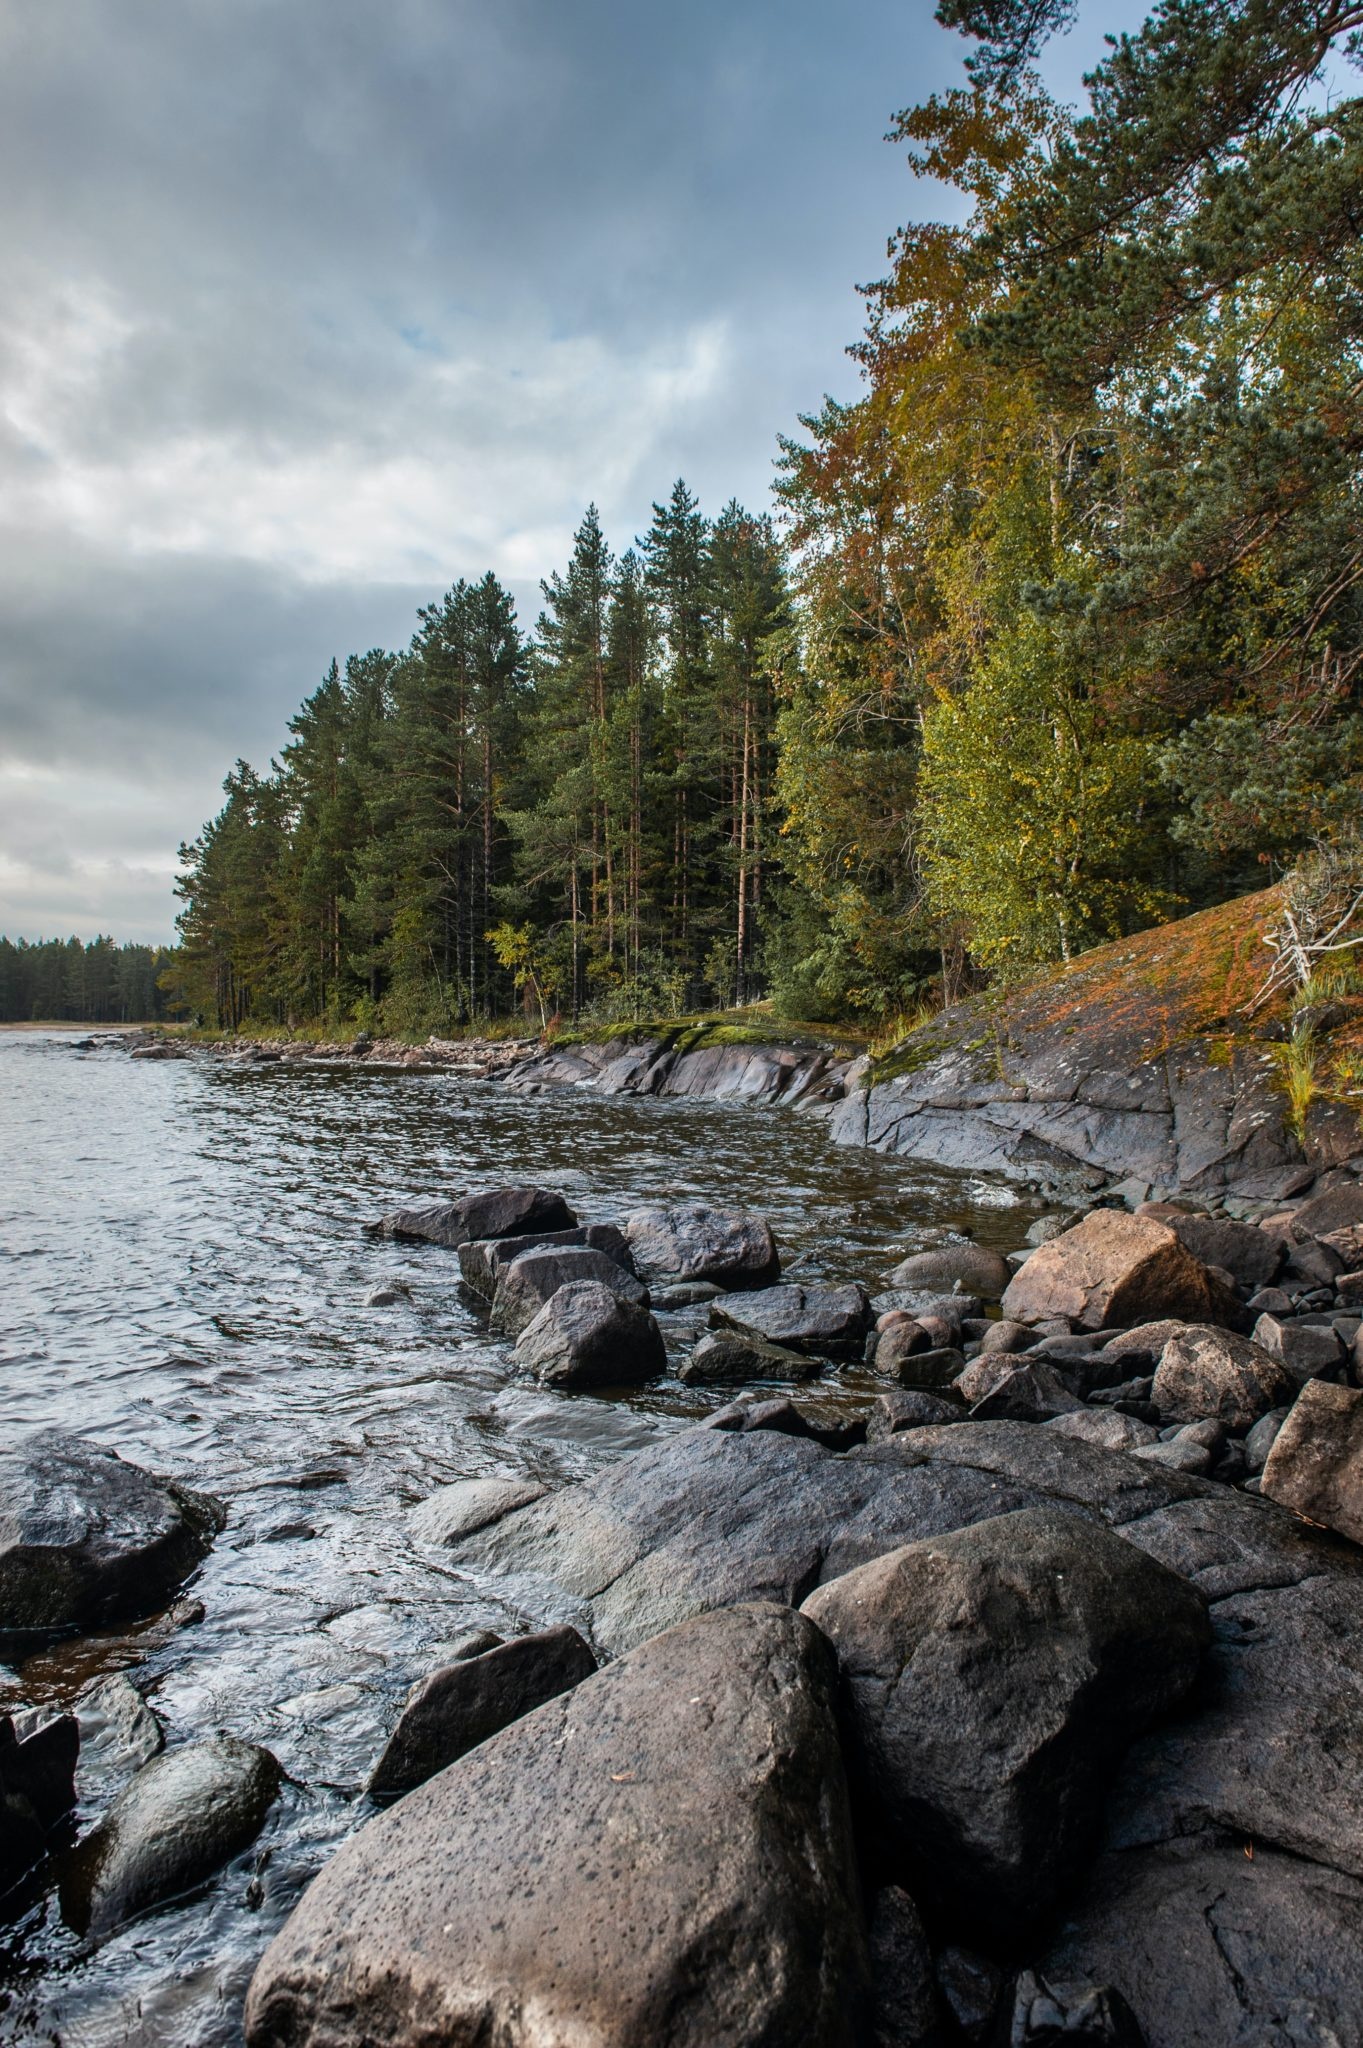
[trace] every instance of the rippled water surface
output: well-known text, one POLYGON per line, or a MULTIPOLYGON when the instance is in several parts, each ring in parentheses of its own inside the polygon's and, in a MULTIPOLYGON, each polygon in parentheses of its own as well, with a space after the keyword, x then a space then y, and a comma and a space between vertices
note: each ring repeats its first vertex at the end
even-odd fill
MULTIPOLYGON (((1007 1250, 1033 1215, 1003 1185, 828 1145, 819 1122, 775 1109, 608 1100, 573 1091, 531 1098, 448 1075, 193 1061, 133 1062, 117 1048, 83 1052, 60 1034, 0 1034, 0 1386, 6 1437, 57 1424, 224 1498, 229 1522, 189 1590, 204 1614, 189 1626, 161 1616, 120 1634, 67 1642, 0 1670, 0 1704, 70 1701, 94 1675, 128 1669, 177 1743, 220 1729, 269 1745, 291 1780, 257 1844, 198 1895, 143 1919, 90 1952, 63 1928, 53 1897, 0 1939, 0 2040, 101 2048, 126 2043, 239 2043, 241 2001, 254 1962, 308 1877, 368 1811, 360 1790, 410 1685, 443 1659, 440 1647, 476 1625, 514 1632, 525 1620, 407 1535, 404 1509, 454 1478, 510 1473, 562 1484, 582 1477, 718 1404, 670 1379, 626 1399, 543 1392, 515 1377, 509 1351, 460 1292, 455 1254, 366 1239, 362 1221, 405 1200, 528 1179, 563 1191, 584 1220, 615 1220, 642 1201, 702 1197, 766 1212, 793 1277, 877 1281, 896 1258, 958 1227, 1007 1250), (404 1280, 411 1296, 391 1308, 361 1305, 375 1282, 404 1280)), ((800 1395, 842 1405, 866 1402, 865 1377, 844 1371, 800 1395)), ((661 1317, 674 1356, 694 1341, 703 1310, 661 1317)))

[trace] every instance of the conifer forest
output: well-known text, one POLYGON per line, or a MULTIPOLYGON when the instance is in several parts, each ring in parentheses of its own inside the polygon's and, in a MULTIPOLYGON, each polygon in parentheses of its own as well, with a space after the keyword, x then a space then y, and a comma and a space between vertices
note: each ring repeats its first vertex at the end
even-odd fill
POLYGON ((943 0, 938 19, 976 37, 967 86, 901 111, 892 136, 944 215, 895 232, 883 276, 867 288, 856 401, 815 405, 777 452, 774 512, 703 506, 679 480, 639 537, 608 535, 590 505, 531 622, 476 563, 418 615, 410 645, 335 662, 295 715, 277 763, 231 768, 221 811, 183 852, 181 941, 173 976, 181 1011, 218 1027, 327 1020, 396 1033, 447 1032, 505 1015, 626 1020, 768 999, 787 1018, 882 1020, 1262 884, 1304 849, 1356 835, 1363 770, 1363 101, 1356 94, 1361 0, 1162 0, 1139 32, 1110 44, 1078 110, 1047 97, 1033 60, 1069 14, 1064 0, 943 0))

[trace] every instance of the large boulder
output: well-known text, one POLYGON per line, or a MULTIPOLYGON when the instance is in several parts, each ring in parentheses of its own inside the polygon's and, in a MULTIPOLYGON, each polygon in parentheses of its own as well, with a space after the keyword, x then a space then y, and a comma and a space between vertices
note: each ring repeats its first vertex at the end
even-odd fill
POLYGON ((226 1517, 220 1501, 151 1474, 110 1451, 58 1432, 43 1432, 0 1452, 0 1630, 92 1629, 155 1612, 205 1555, 226 1517))
POLYGON ((858 1283, 836 1286, 784 1284, 714 1302, 708 1311, 711 1326, 754 1334, 770 1342, 818 1358, 861 1359, 873 1317, 869 1295, 858 1283))
POLYGON ((906 1258, 890 1274, 890 1286, 896 1289, 950 1291, 957 1287, 986 1301, 999 1301, 1013 1278, 1013 1269, 1003 1255, 968 1242, 942 1245, 906 1258))
POLYGON ((561 1194, 536 1187, 520 1186, 473 1192, 452 1201, 433 1201, 396 1210, 365 1226, 367 1233, 401 1241, 432 1243, 453 1249, 472 1241, 572 1230, 578 1219, 561 1194))
POLYGON ((1227 1217, 1187 1214, 1172 1204, 1147 1204, 1137 1213, 1152 1215, 1168 1226, 1190 1252, 1204 1264, 1228 1271, 1237 1283, 1253 1291, 1272 1282, 1285 1257, 1282 1240, 1252 1224, 1235 1221, 1227 1217))
POLYGON ((588 1247, 539 1247, 525 1251, 498 1271, 491 1313, 492 1328, 515 1337, 529 1325, 558 1289, 573 1282, 594 1282, 607 1289, 620 1300, 648 1310, 649 1293, 640 1281, 604 1252, 588 1247))
POLYGON ((852 1707, 853 1785, 866 1837, 885 1872, 962 1933, 983 1926, 1008 1944, 1051 1909, 1097 1837, 1107 1785, 1129 1740, 1188 1690, 1211 1637, 1205 1596, 1126 1541, 1059 1508, 996 1517, 970 1529, 901 1548, 815 1590, 803 1607, 837 1649, 852 1707))
POLYGON ((491 1302, 494 1297, 500 1269, 524 1252, 533 1249, 584 1247, 602 1252, 629 1273, 634 1273, 633 1259, 623 1232, 614 1224, 577 1225, 574 1229, 524 1234, 513 1237, 474 1240, 459 1246, 458 1255, 462 1279, 473 1291, 491 1302))
POLYGON ((850 2048, 859 2039, 867 1978, 855 1863, 835 1716, 836 1670, 826 1642, 806 1620, 784 1607, 746 1606, 707 1615, 657 1637, 495 1736, 362 1829, 324 1869, 264 1956, 247 1998, 245 2033, 251 2048, 309 2040, 337 2048, 422 2039, 449 2048, 537 2048, 568 2041, 608 2048, 764 2048, 796 2040, 805 2048, 850 2048))
POLYGON ((1115 1328, 1163 1317, 1211 1323, 1239 1314, 1229 1290, 1159 1219, 1101 1208, 1090 1213, 1080 1224, 1038 1248, 1020 1269, 1003 1295, 1003 1312, 1008 1318, 1033 1323, 1061 1316, 1086 1330, 1115 1328))
POLYGON ((592 1675, 598 1666, 591 1650, 575 1628, 563 1626, 511 1640, 431 1672, 409 1694, 397 1724, 369 1781, 370 1797, 385 1802, 408 1793, 503 1728, 592 1675))
POLYGON ((689 1358, 678 1367, 678 1378, 685 1384, 704 1384, 760 1380, 799 1383, 819 1374, 820 1361, 770 1342, 752 1332, 729 1329, 711 1331, 700 1338, 689 1358))
POLYGON ((668 1206, 654 1205, 640 1208, 626 1217, 625 1230, 638 1272, 649 1282, 709 1281, 729 1289, 766 1288, 779 1278, 780 1259, 770 1226, 763 1217, 747 1211, 717 1209, 700 1203, 668 1206))
POLYGON ((80 1934, 102 1935, 156 1905, 195 1887, 254 1840, 281 1785, 279 1765, 267 1749, 224 1735, 169 1751, 154 1758, 136 1773, 99 1825, 78 1846, 62 1870, 61 1891, 62 1917, 80 1934))
POLYGON ((1333 1233, 1363 1225, 1363 1187, 1356 1182, 1332 1189, 1312 1198, 1297 1208, 1291 1219, 1291 1234, 1297 1242, 1319 1239, 1333 1233))
POLYGON ((1312 1379, 1302 1389, 1275 1437, 1262 1472, 1261 1491, 1266 1497, 1363 1545, 1363 1392, 1312 1379))
POLYGON ((1267 1412, 1293 1399, 1297 1384, 1280 1363, 1253 1341, 1215 1327, 1189 1326, 1171 1337, 1161 1353, 1150 1399, 1168 1421, 1192 1422, 1212 1417, 1236 1432, 1246 1431, 1267 1412))
POLYGON ((641 1384, 665 1371, 665 1346, 656 1320, 650 1312, 593 1277, 561 1284, 522 1329, 513 1354, 517 1365, 531 1371, 542 1384, 561 1388, 616 1387, 641 1384))
POLYGON ((1107 1854, 1096 1864, 1040 1967, 1049 1980, 1076 1977, 1117 1987, 1135 2016, 1148 2048, 1338 2048, 1360 2041, 1359 2016, 1363 2011, 1363 1885, 1358 1880, 1275 1853, 1261 1842, 1199 1834, 1142 1851, 1107 1854))

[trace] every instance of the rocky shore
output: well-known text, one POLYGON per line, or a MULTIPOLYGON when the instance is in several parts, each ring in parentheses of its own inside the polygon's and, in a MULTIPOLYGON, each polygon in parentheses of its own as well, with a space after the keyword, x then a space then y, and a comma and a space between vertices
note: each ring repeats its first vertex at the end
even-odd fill
MULTIPOLYGON (((666 1370, 658 1317, 682 1305, 706 1318, 680 1376, 728 1391, 728 1405, 586 1482, 553 1490, 499 1478, 457 1482, 412 1511, 412 1534, 450 1569, 499 1584, 520 1631, 470 1636, 417 1684, 372 1766, 368 1818, 318 1875, 259 1963, 242 2023, 251 2048, 365 2044, 859 2044, 864 2048, 1070 2042, 1351 2044, 1363 2039, 1363 1187, 1346 1178, 1251 1221, 1167 1201, 1054 1211, 1007 1259, 961 1237, 838 1287, 782 1278, 779 1247, 762 1216, 688 1203, 584 1225, 555 1191, 520 1186, 431 1199, 373 1220, 371 1232, 447 1255, 524 1376, 588 1401, 666 1370), (852 1367, 881 1389, 830 1410, 819 1389, 852 1367)), ((0 1723, 5 1904, 12 1915, 53 1884, 72 1930, 93 1944, 242 1855, 280 1792, 279 1766, 260 1746, 218 1732, 168 1748, 134 1682, 106 1679, 69 1716, 19 1712, 0 1723), (72 1841, 73 1772, 94 1765, 108 1798, 101 1817, 72 1841)), ((40 1435, 0 1456, 0 1625, 17 1644, 190 1602, 193 1572, 222 1523, 218 1503, 82 1442, 40 1435)))

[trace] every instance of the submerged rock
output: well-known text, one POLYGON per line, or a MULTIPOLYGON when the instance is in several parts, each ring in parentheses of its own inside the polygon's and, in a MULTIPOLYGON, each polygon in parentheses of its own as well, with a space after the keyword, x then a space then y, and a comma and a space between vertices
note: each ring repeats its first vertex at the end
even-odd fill
POLYGON ((620 1296, 615 1288, 589 1277, 560 1285, 521 1331, 514 1352, 515 1362, 533 1373, 542 1384, 568 1388, 637 1385, 664 1372, 666 1362, 665 1347, 657 1322, 648 1309, 620 1296))
POLYGON ((61 1876, 62 1915, 77 1933, 101 1935, 157 1905, 195 1887, 254 1840, 280 1787, 280 1770, 274 1757, 262 1747, 223 1735, 167 1752, 146 1764, 122 1792, 103 1821, 72 1853, 61 1876))
POLYGON ((543 1483, 510 1477, 484 1477, 457 1481, 440 1489, 408 1512, 408 1527, 423 1542, 450 1545, 543 1496, 549 1490, 543 1483))
POLYGON ((1182 1243, 1168 1226, 1154 1218, 1101 1208, 1090 1213, 1082 1223, 1038 1248, 1009 1284, 1003 1299, 1004 1314, 1011 1319, 1034 1322, 1061 1315, 1081 1329, 1102 1330, 1166 1317, 1212 1323, 1239 1312, 1234 1296, 1182 1243))
POLYGON ((498 1269, 491 1315, 492 1327, 514 1337, 525 1331, 559 1289, 572 1283, 591 1282, 623 1302, 648 1310, 649 1293, 640 1281, 606 1253, 589 1247, 531 1248, 498 1269))
POLYGON ((560 1627, 511 1640, 437 1669, 410 1691, 400 1718, 369 1781, 369 1795, 384 1803, 408 1793, 500 1730, 589 1677, 597 1669, 595 1656, 575 1628, 560 1627))
POLYGON ((753 1334, 775 1344, 819 1358, 861 1358, 873 1318, 869 1297, 861 1285, 809 1286, 788 1283, 732 1298, 727 1297, 710 1305, 709 1318, 712 1326, 753 1334))
POLYGON ((779 1277, 780 1263, 775 1241, 766 1219, 751 1212, 719 1209, 699 1203, 641 1208, 628 1215, 624 1228, 639 1272, 651 1283, 712 1282, 728 1289, 767 1288, 779 1277))
POLYGON ((74 1437, 47 1431, 0 1452, 0 1630, 90 1629, 155 1612, 203 1557, 227 1517, 220 1501, 149 1473, 107 1450, 74 1437))
POLYGON ((121 1672, 98 1679, 81 1692, 74 1707, 80 1731, 79 1784, 84 1806, 104 1804, 146 1763, 165 1747, 161 1724, 136 1687, 121 1672))
POLYGON ((607 2048, 761 2048, 852 2048, 859 2037, 867 1976, 855 1864, 835 1718, 836 1670, 826 1642, 806 1620, 786 1608, 746 1606, 704 1616, 656 1638, 495 1736, 357 1833, 317 1878, 256 1969, 244 2017, 250 2048, 310 2039, 337 2048, 422 2039, 454 2048, 532 2048, 569 2039, 607 2048))
POLYGON ((536 1187, 518 1186, 470 1193, 452 1201, 433 1201, 397 1210, 365 1226, 367 1233, 401 1241, 428 1242, 454 1249, 473 1240, 510 1237, 519 1234, 572 1230, 578 1219, 561 1194, 536 1187))
POLYGON ((1050 1909, 1097 1838, 1105 1789, 1128 1741, 1189 1688, 1211 1637, 1205 1595, 1119 1537, 1054 1508, 1003 1516, 895 1551, 815 1590, 802 1608, 834 1642, 852 1704, 852 1780, 864 1833, 880 1866, 962 1935, 982 1925, 1008 1944, 1050 1909))

